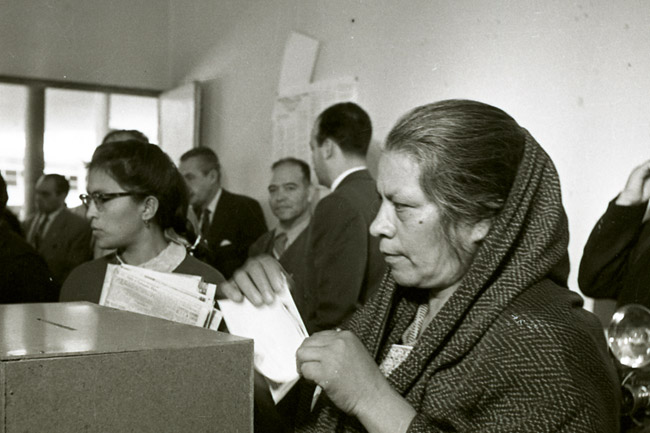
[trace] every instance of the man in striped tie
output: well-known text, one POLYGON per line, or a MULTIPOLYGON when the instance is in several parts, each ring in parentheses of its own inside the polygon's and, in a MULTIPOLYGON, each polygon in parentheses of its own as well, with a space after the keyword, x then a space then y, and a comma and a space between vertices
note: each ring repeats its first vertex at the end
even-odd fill
MULTIPOLYGON (((249 249, 249 257, 265 254, 273 255, 277 260, 286 255, 293 257, 293 250, 292 246, 301 244, 304 231, 308 225, 311 217, 310 204, 313 193, 309 165, 304 161, 296 158, 288 157, 276 161, 272 166, 272 178, 268 187, 269 195, 269 205, 274 215, 278 220, 278 227, 265 233, 254 242, 249 249)), ((296 254, 302 256, 302 252, 296 254)))

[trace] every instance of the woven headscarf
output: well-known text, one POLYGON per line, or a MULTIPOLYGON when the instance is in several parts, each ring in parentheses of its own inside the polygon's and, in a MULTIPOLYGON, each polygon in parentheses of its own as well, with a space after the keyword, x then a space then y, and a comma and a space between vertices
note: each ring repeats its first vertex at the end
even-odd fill
MULTIPOLYGON (((562 203, 558 175, 549 157, 528 132, 524 130, 526 138, 524 154, 515 180, 503 209, 495 219, 489 232, 476 254, 458 289, 451 296, 424 331, 408 357, 388 378, 391 385, 419 411, 418 405, 427 404, 434 406, 429 412, 443 411, 445 402, 456 397, 453 383, 442 383, 441 388, 449 387, 449 391, 441 391, 432 402, 423 403, 427 389, 427 377, 452 365, 458 370, 453 377, 463 377, 463 368, 474 370, 479 367, 463 362, 490 330, 505 315, 515 323, 519 319, 509 308, 516 299, 529 290, 537 293, 566 292, 572 308, 582 301, 565 289, 569 266, 567 251, 568 239, 567 219, 562 203)), ((357 335, 379 364, 391 344, 399 342, 400 335, 413 319, 418 303, 423 302, 421 290, 398 287, 388 272, 377 295, 349 321, 347 327, 357 335)), ((306 419, 298 418, 297 431, 325 432, 334 431, 364 431, 357 420, 342 413, 325 398, 306 419)), ((536 326, 535 333, 556 332, 555 326, 542 327, 549 323, 558 323, 559 328, 575 320, 577 329, 581 327, 582 316, 563 316, 557 319, 552 308, 544 317, 545 323, 539 327, 530 316, 525 326, 536 326)), ((553 345, 555 336, 542 336, 549 341, 548 355, 540 354, 539 374, 544 375, 544 363, 553 366, 565 362, 553 345)), ((600 366, 607 359, 604 351, 592 350, 594 340, 600 343, 597 329, 586 350, 589 360, 600 366)), ((498 347, 498 341, 492 353, 504 353, 503 363, 511 363, 517 369, 517 349, 498 347)), ((604 369, 603 387, 614 390, 609 394, 616 405, 616 383, 607 365, 604 369)), ((420 418, 411 427, 413 431, 457 431, 448 426, 439 429, 419 428, 427 424, 420 418)), ((542 394, 548 390, 531 390, 542 394)), ((593 325, 589 316, 585 322, 593 325)))

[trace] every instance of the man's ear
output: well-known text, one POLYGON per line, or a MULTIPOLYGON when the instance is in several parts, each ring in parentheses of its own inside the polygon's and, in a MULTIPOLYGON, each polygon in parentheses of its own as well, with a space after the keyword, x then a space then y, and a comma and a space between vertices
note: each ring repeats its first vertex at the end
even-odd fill
POLYGON ((321 148, 322 156, 326 159, 331 159, 334 155, 336 151, 337 149, 338 151, 338 146, 336 142, 330 138, 326 138, 323 142, 319 147, 321 148))
POLYGON ((312 203, 313 202, 315 197, 316 189, 314 185, 310 183, 307 188, 307 197, 308 203, 312 203))
POLYGON ((159 202, 157 198, 153 196, 147 196, 143 202, 144 206, 142 214, 142 221, 148 221, 152 220, 155 216, 159 207, 159 202))
POLYGON ((218 182, 219 178, 219 173, 217 169, 215 168, 216 169, 212 169, 208 172, 208 176, 211 182, 218 182))

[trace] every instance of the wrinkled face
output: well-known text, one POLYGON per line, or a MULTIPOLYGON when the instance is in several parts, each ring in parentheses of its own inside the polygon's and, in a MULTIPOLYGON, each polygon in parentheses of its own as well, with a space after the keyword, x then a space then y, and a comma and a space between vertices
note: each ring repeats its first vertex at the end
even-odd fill
POLYGON ((199 157, 191 157, 180 163, 179 170, 186 182, 188 189, 190 205, 204 207, 214 195, 219 187, 218 178, 218 174, 215 169, 203 174, 203 163, 199 157))
POLYGON ((39 212, 50 213, 61 207, 65 201, 66 195, 57 193, 55 181, 53 179, 45 178, 40 178, 36 186, 35 196, 36 206, 39 212))
POLYGON ((316 136, 318 132, 319 126, 319 120, 317 120, 314 125, 311 132, 310 143, 311 154, 312 162, 319 184, 329 187, 328 181, 326 173, 323 151, 322 146, 319 146, 317 140, 316 136))
MULTIPOLYGON (((144 202, 132 196, 123 196, 110 199, 99 206, 93 201, 89 204, 86 215, 90 222, 94 237, 98 246, 105 249, 126 249, 137 243, 145 228, 142 216, 144 209, 144 202)), ((117 193, 126 191, 106 172, 98 169, 89 171, 87 186, 88 194, 99 193, 117 193)))
POLYGON ((269 194, 269 204, 274 215, 282 222, 286 224, 292 223, 308 211, 309 207, 310 186, 306 181, 300 167, 294 164, 283 164, 276 167, 273 171, 272 179, 268 188, 269 194))
MULTIPOLYGON (((389 152, 382 155, 379 162, 377 182, 378 191, 382 200, 380 209, 370 228, 370 234, 380 237, 380 249, 391 269, 393 277, 399 284, 410 287, 441 290, 448 288, 459 282, 466 271, 467 266, 453 249, 445 237, 441 220, 439 207, 427 198, 419 184, 420 167, 410 156, 396 152, 389 152)), ((455 235, 470 255, 478 247, 472 240, 472 228, 465 226, 454 231, 455 235)))

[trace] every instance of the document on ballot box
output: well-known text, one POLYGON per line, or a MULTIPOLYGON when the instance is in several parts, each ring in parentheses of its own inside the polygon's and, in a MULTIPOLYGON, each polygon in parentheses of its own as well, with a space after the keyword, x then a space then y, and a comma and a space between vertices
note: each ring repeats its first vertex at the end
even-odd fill
POLYGON ((247 299, 241 302, 236 302, 226 299, 217 301, 225 322, 230 332, 234 335, 254 339, 254 364, 257 371, 265 377, 273 398, 276 403, 282 399, 299 378, 296 367, 295 354, 304 339, 308 337, 308 333, 285 281, 285 286, 282 292, 276 295, 272 304, 256 307, 247 299))
POLYGON ((99 304, 109 307, 138 313, 186 324, 214 329, 218 327, 222 314, 214 308, 215 285, 206 283, 198 276, 160 272, 124 264, 116 265, 108 264, 99 304))

